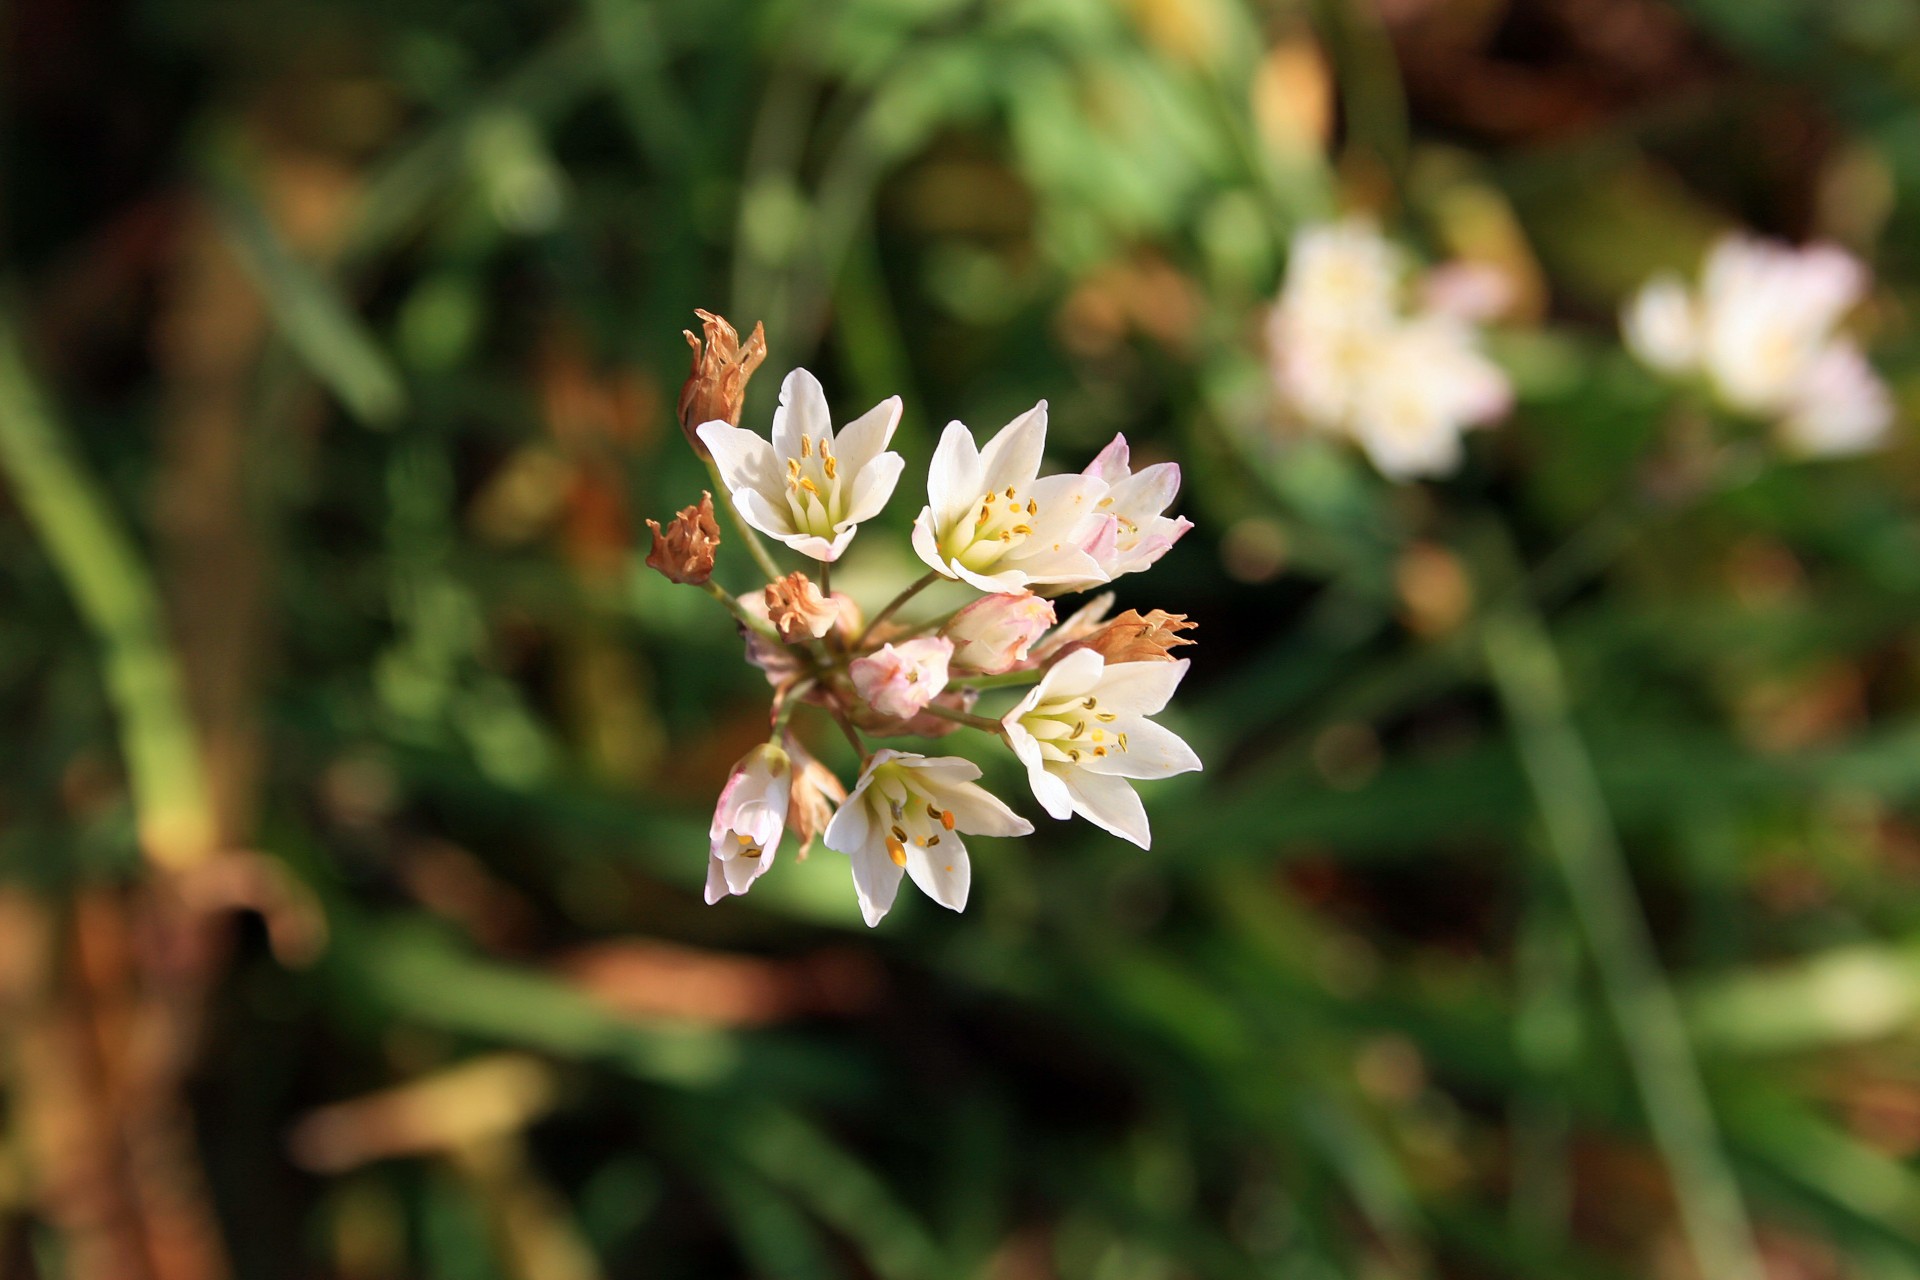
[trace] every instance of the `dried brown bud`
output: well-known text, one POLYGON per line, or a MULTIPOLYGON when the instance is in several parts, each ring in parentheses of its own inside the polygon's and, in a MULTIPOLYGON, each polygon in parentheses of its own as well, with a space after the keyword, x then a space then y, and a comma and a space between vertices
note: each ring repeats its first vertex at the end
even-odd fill
POLYGON ((824 637, 840 618, 839 610, 804 573, 795 571, 763 588, 768 620, 786 642, 793 643, 824 637))
POLYGON ((656 521, 650 519, 646 522, 655 537, 646 563, 676 583, 702 585, 710 581, 720 537, 710 493, 703 493, 700 503, 682 509, 664 531, 656 521))
POLYGON ((816 836, 824 831, 837 806, 846 800, 846 789, 834 773, 816 760, 796 741, 788 739, 787 748, 794 765, 787 817, 787 826, 799 843, 798 857, 805 859, 816 836))
POLYGON ((1156 609, 1143 616, 1135 610, 1128 610, 1085 639, 1070 647, 1092 649, 1100 653, 1108 664, 1144 661, 1173 661, 1170 651, 1173 647, 1195 643, 1177 633, 1196 628, 1196 624, 1183 615, 1175 615, 1156 609))
POLYGON ((690 331, 682 331, 693 353, 691 371, 679 394, 678 415, 682 430, 697 455, 706 461, 711 455, 695 431, 701 424, 716 420, 738 426, 748 380, 767 355, 763 325, 757 323, 743 347, 735 328, 723 318, 703 310, 695 310, 703 322, 704 342, 690 331))

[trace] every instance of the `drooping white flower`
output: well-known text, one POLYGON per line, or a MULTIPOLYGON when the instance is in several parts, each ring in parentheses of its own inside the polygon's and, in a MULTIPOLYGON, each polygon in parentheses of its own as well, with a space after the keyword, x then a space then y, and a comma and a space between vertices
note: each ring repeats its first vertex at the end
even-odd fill
POLYGON ((710 451, 737 509, 748 524, 803 554, 825 562, 839 558, 861 523, 879 513, 893 492, 905 463, 900 455, 886 449, 901 417, 901 400, 896 396, 885 400, 836 433, 820 383, 805 369, 794 369, 783 382, 770 442, 753 432, 717 421, 699 425, 698 436, 710 451))
POLYGON ((1094 650, 1081 648, 1060 659, 1002 721, 1008 740, 1025 766, 1036 798, 1051 816, 1063 819, 1076 812, 1102 828, 1147 849, 1151 830, 1143 807, 1127 779, 1156 779, 1201 769, 1201 761, 1181 738, 1148 718, 1163 709, 1189 666, 1187 660, 1109 664, 1094 650))
POLYGON ((1827 244, 1798 248, 1734 232, 1722 238, 1708 254, 1697 295, 1670 274, 1657 277, 1641 288, 1622 313, 1622 327, 1629 348, 1649 367, 1673 375, 1699 373, 1727 408, 1774 422, 1783 442, 1794 451, 1811 455, 1853 453, 1881 445, 1894 414, 1890 396, 1857 347, 1839 329, 1846 314, 1865 296, 1869 279, 1864 265, 1843 250, 1827 244))
POLYGON ((1394 480, 1449 474, 1457 468, 1462 458, 1461 432, 1487 424, 1507 412, 1512 396, 1506 376, 1477 350, 1470 327, 1450 317, 1434 314, 1407 321, 1381 337, 1370 350, 1354 401, 1350 430, 1381 473, 1394 480))
POLYGON ((1100 566, 1087 549, 1100 530, 1089 518, 1107 487, 1097 476, 1066 474, 1039 477, 1047 423, 1044 400, 1003 428, 983 449, 977 448, 971 432, 959 421, 949 423, 936 450, 929 472, 929 504, 915 521, 912 544, 922 560, 945 577, 961 579, 988 593, 1016 592, 1028 587, 1101 580, 1100 566))
POLYGON ((854 659, 847 670, 857 693, 867 704, 880 714, 906 720, 914 717, 945 689, 949 676, 948 666, 955 647, 952 641, 938 635, 885 644, 872 653, 854 659))
POLYGON ((1055 622, 1055 610, 1050 601, 1030 593, 1002 593, 980 597, 957 612, 943 627, 941 634, 953 642, 952 666, 984 674, 997 674, 1010 670, 1028 660, 1030 648, 1055 622))
POLYGON ((966 906, 971 872, 963 835, 1017 836, 1031 833, 1032 825, 974 782, 981 772, 972 762, 956 757, 929 757, 883 749, 873 754, 852 793, 838 809, 823 835, 826 846, 849 855, 858 899, 867 925, 876 925, 892 906, 904 873, 933 900, 957 912, 966 906))
POLYGON ((719 796, 710 830, 710 858, 705 893, 709 905, 727 894, 743 894, 771 864, 784 831, 789 805, 793 765, 786 751, 774 743, 764 743, 748 752, 733 768, 719 796))
POLYGON ((1178 463, 1164 462, 1147 466, 1136 473, 1130 469, 1130 451, 1124 435, 1117 435, 1085 469, 1084 474, 1101 479, 1109 491, 1097 501, 1094 518, 1098 529, 1089 550, 1100 567, 1101 577, 1070 585, 1083 589, 1129 573, 1145 570, 1163 556, 1193 525, 1183 517, 1168 518, 1163 514, 1178 493, 1182 475, 1178 463))
POLYGON ((1479 350, 1480 334, 1471 316, 1498 301, 1483 269, 1444 266, 1428 276, 1421 310, 1407 310, 1403 257, 1368 221, 1354 219, 1332 226, 1307 227, 1294 239, 1286 282, 1269 323, 1272 372, 1279 395, 1292 414, 1312 428, 1356 440, 1383 473, 1394 479, 1443 474, 1459 466, 1462 431, 1489 423, 1507 411, 1512 395, 1505 375, 1479 350))

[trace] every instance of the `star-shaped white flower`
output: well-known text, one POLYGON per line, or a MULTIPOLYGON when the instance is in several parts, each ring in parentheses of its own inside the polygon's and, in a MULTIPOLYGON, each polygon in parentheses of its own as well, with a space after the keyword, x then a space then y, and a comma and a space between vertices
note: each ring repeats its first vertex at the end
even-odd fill
POLYGON ((972 781, 981 775, 977 765, 958 757, 930 757, 884 749, 874 754, 848 799, 841 804, 823 835, 826 846, 849 855, 856 891, 866 924, 875 926, 893 905, 903 875, 910 875, 923 892, 942 905, 959 912, 966 904, 970 882, 970 865, 962 835, 1018 836, 1031 833, 1033 825, 972 781))
POLYGON ((806 369, 794 369, 783 382, 770 443, 753 432, 718 421, 701 424, 696 432, 710 451, 737 509, 748 524, 803 554, 825 562, 839 558, 861 523, 879 513, 891 496, 905 463, 901 456, 886 449, 901 417, 900 397, 889 397, 835 434, 822 386, 806 369))
POLYGON ((1147 718, 1163 710, 1188 667, 1188 661, 1107 663, 1098 652, 1081 648, 1061 659, 1002 721, 1010 745, 1026 767, 1035 797, 1052 817, 1063 820, 1076 812, 1100 827, 1145 848, 1151 846, 1147 814, 1127 779, 1156 779, 1201 769, 1202 763, 1182 738, 1147 718))
POLYGON ((982 450, 976 447, 971 431, 958 421, 949 423, 936 450, 928 475, 929 504, 914 523, 913 545, 923 561, 945 577, 961 579, 987 593, 1017 592, 1028 587, 1104 581, 1103 571, 1089 549, 1102 527, 1089 519, 1108 486, 1097 476, 1081 474, 1038 475, 1046 434, 1046 405, 1044 400, 1003 428, 982 450))
POLYGON ((1095 503, 1096 534, 1088 550, 1100 567, 1100 576, 1070 585, 1070 589, 1085 589, 1129 573, 1143 571, 1160 559, 1193 525, 1183 517, 1166 517, 1163 513, 1177 495, 1182 478, 1178 463, 1166 462, 1146 466, 1136 473, 1130 469, 1130 450, 1124 435, 1117 435, 1085 469, 1085 475, 1097 478, 1108 486, 1108 492, 1095 503))

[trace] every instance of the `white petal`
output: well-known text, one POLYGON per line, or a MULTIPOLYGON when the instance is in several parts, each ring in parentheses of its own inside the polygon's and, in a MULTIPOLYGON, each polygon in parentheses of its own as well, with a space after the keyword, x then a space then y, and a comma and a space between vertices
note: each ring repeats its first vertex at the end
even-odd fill
POLYGON ((721 860, 723 872, 729 891, 734 894, 745 894, 756 879, 766 871, 772 860, 772 852, 770 850, 757 857, 737 857, 721 860))
POLYGON ((1084 470, 1084 474, 1096 477, 1111 485, 1124 481, 1129 474, 1130 450, 1124 434, 1118 434, 1092 461, 1084 470))
POLYGON ((905 465, 904 458, 896 452, 884 452, 865 463, 853 477, 853 484, 847 513, 839 527, 847 527, 877 516, 894 492, 905 465))
POLYGON ((1074 810, 1071 795, 1062 780, 1046 769, 1037 740, 1028 732, 1013 723, 1008 725, 1008 742, 1027 769, 1029 783, 1037 801, 1050 816, 1060 821, 1070 817, 1074 810))
MULTIPOLYGON (((1098 689, 1103 696, 1110 696, 1103 673, 1108 670, 1102 655, 1092 649, 1076 649, 1051 667, 1042 681, 1043 698, 1070 697, 1079 696, 1098 689)), ((1163 664, 1120 664, 1124 666, 1167 665, 1163 664)))
POLYGON ((938 903, 955 911, 964 910, 970 885, 970 862, 964 842, 955 834, 943 834, 940 844, 931 848, 909 847, 907 851, 907 872, 924 893, 938 903))
POLYGON ((893 862, 881 840, 870 840, 849 853, 856 893, 864 919, 869 927, 876 926, 892 907, 904 874, 903 869, 893 862))
POLYGON ((834 439, 834 450, 841 466, 857 469, 865 467, 885 451, 899 423, 902 412, 902 399, 896 395, 884 400, 840 430, 834 439))
POLYGON ((1067 767, 1057 773, 1073 800, 1073 810, 1103 829, 1130 841, 1144 849, 1150 847, 1150 829, 1143 805, 1130 785, 1123 778, 1089 773, 1082 769, 1067 767))
POLYGON ((755 488, 734 489, 732 495, 735 505, 741 516, 749 525, 763 533, 792 545, 790 539, 806 536, 796 534, 793 528, 789 509, 782 503, 771 501, 755 488))
POLYGON ((929 469, 928 480, 929 505, 935 514, 935 530, 943 530, 964 517, 974 501, 983 495, 983 468, 979 452, 969 430, 957 420, 949 422, 934 453, 929 469))
POLYGON ((1096 690, 1097 695, 1116 711, 1146 716, 1158 713, 1170 699, 1190 665, 1189 660, 1182 659, 1171 662, 1149 661, 1114 664, 1105 667, 1096 690))
POLYGON ((1047 425, 1047 403, 1043 400, 1005 426, 982 451, 983 483, 973 497, 990 490, 998 491, 1010 486, 1027 490, 1038 473, 1045 444, 1047 425))
POLYGON ((775 535, 781 542, 797 552, 816 560, 830 562, 838 559, 852 539, 856 530, 854 526, 848 525, 830 541, 817 535, 806 533, 780 534, 775 535))
POLYGON ((705 902, 709 905, 716 903, 730 892, 724 873, 721 859, 710 856, 704 892, 705 902))
POLYGON ((927 507, 916 519, 912 527, 911 540, 915 552, 928 567, 948 578, 956 577, 956 569, 941 557, 933 527, 934 515, 933 508, 927 507))
POLYGON ((1014 593, 1025 589, 1034 579, 1020 569, 1009 567, 1000 569, 992 573, 982 573, 968 568, 957 562, 949 562, 946 572, 988 594, 1014 593))
POLYGON ((1203 763, 1183 739, 1165 727, 1139 716, 1123 717, 1107 726, 1109 737, 1124 733, 1128 740, 1126 751, 1113 750, 1103 757, 1084 756, 1079 767, 1091 772, 1133 779, 1152 780, 1200 770, 1203 763))
POLYGON ((868 785, 868 778, 863 776, 847 799, 841 803, 822 834, 822 840, 829 849, 844 853, 848 853, 868 843, 871 836, 871 814, 862 800, 868 785))
POLYGON ((1177 497, 1181 482, 1181 471, 1178 463, 1166 462, 1152 465, 1131 476, 1112 483, 1110 495, 1114 503, 1106 510, 1126 517, 1139 524, 1145 524, 1149 518, 1159 516, 1177 497))
POLYGON ((711 454, 729 491, 737 495, 743 491, 757 491, 770 496, 782 492, 780 468, 772 446, 756 433, 718 421, 700 425, 696 432, 711 454))
POLYGON ((817 440, 831 437, 832 429, 831 417, 821 384, 807 369, 795 368, 784 379, 772 426, 772 449, 778 458, 800 458, 800 438, 805 435, 817 440))
POLYGON ((1000 799, 980 786, 968 784, 940 792, 936 798, 955 815, 956 829, 971 835, 1014 837, 1032 834, 1032 823, 1016 813, 1000 799))

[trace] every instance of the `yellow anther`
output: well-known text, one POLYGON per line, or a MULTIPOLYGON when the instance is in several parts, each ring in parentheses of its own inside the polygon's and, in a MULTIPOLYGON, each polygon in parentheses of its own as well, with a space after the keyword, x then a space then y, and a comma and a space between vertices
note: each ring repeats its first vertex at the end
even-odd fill
POLYGON ((1095 717, 1102 722, 1111 722, 1117 719, 1117 713, 1098 712, 1095 717))
POLYGON ((890 837, 885 842, 890 859, 898 866, 905 867, 907 860, 904 845, 897 839, 890 837))
POLYGON ((803 434, 800 444, 800 454, 801 458, 806 458, 810 456, 811 450, 811 438, 803 434))
POLYGON ((822 447, 822 464, 826 477, 830 480, 836 479, 837 469, 837 460, 822 447))
POLYGON ((1124 752, 1128 750, 1128 735, 1123 732, 1118 735, 1118 747, 1120 751, 1124 752))
POLYGON ((786 461, 787 472, 790 481, 797 477, 799 473, 800 465, 798 460, 789 457, 786 461))
POLYGON ((1096 758, 1104 758, 1107 754, 1107 749, 1103 746, 1098 746, 1093 749, 1093 753, 1096 758))
POLYGON ((751 845, 739 851, 738 856, 746 858, 757 858, 763 853, 763 849, 758 846, 751 845))
POLYGON ((1093 696, 1088 696, 1083 701, 1081 705, 1087 709, 1092 710, 1097 707, 1097 698, 1093 696))
POLYGON ((928 836, 924 842, 925 847, 932 847, 937 846, 940 842, 941 836, 936 833, 928 836))
POLYGON ((1104 731, 1096 728, 1091 735, 1091 740, 1096 743, 1105 742, 1105 736, 1104 731))
POLYGON ((1022 536, 1030 535, 1033 531, 1031 526, 1024 523, 1014 525, 1011 531, 1014 534, 1022 536))
POLYGON ((752 844, 753 840, 750 835, 743 833, 736 833, 736 840, 740 845, 745 846, 752 844))
POLYGON ((1027 513, 1030 517, 1037 516, 1037 500, 1030 499, 1026 506, 1027 513))
POLYGON ((954 813, 950 810, 942 810, 939 814, 939 819, 945 829, 950 831, 954 829, 956 820, 954 813))
POLYGON ((1014 500, 1016 495, 1016 490, 1014 486, 1008 486, 1004 492, 1007 499, 1010 501, 1014 500))
POLYGON ((820 496, 818 489, 811 479, 807 477, 801 477, 798 481, 799 487, 804 489, 816 497, 820 496))
POLYGON ((1114 499, 1110 496, 1104 498, 1098 503, 1098 507, 1105 508, 1113 504, 1114 499))
POLYGON ((907 833, 900 825, 895 825, 891 827, 891 832, 894 838, 901 841, 907 840, 907 833))
POLYGON ((1086 723, 1084 719, 1077 719, 1072 728, 1072 736, 1077 739, 1086 735, 1086 723))
POLYGON ((1081 758, 1081 754, 1079 750, 1072 748, 1067 748, 1065 753, 1073 763, 1078 763, 1081 758))

